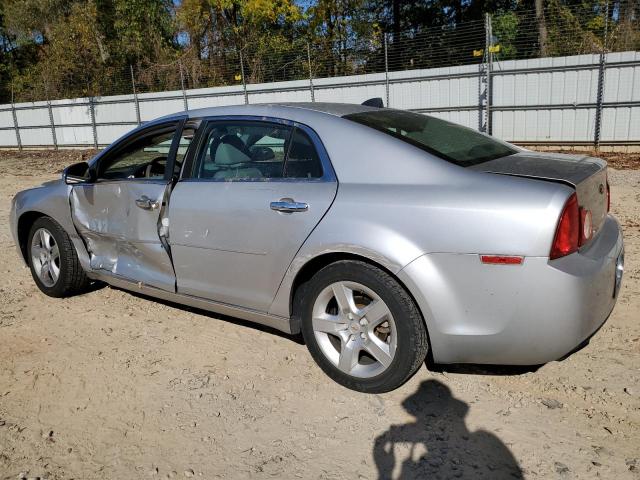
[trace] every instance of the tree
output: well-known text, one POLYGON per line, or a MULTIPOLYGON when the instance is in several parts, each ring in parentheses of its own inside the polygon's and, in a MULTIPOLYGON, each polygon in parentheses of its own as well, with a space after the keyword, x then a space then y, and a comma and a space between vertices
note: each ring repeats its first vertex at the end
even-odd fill
POLYGON ((389 67, 393 70, 425 68, 481 62, 482 57, 472 53, 485 47, 484 14, 492 14, 494 34, 502 47, 497 59, 510 59, 598 52, 603 50, 605 25, 608 31, 607 48, 615 51, 640 49, 640 8, 637 0, 609 0, 608 18, 605 13, 606 0, 306 0, 101 0, 4 0, 0 2, 0 101, 10 101, 12 93, 20 100, 131 92, 130 65, 134 65, 137 88, 145 90, 179 89, 183 75, 188 88, 240 83, 241 79, 240 55, 244 65, 244 78, 248 83, 308 78, 307 44, 314 76, 330 76, 383 71, 385 63, 384 45, 387 40, 389 67))
POLYGON ((612 25, 611 32, 611 41, 608 47, 621 51, 640 50, 640 4, 635 0, 618 0, 610 8, 611 12, 618 12, 619 16, 619 21, 617 25, 612 25))
POLYGON ((46 42, 42 43, 39 53, 39 61, 17 77, 23 98, 29 98, 31 93, 34 97, 42 92, 50 99, 72 95, 94 95, 99 93, 105 85, 102 80, 104 78, 106 62, 108 58, 105 40, 100 31, 97 19, 97 11, 94 3, 78 3, 71 4, 69 13, 49 26, 46 31, 46 42))
POLYGON ((303 18, 300 9, 293 0, 184 0, 177 9, 176 16, 179 26, 184 34, 185 52, 183 60, 192 82, 196 86, 207 84, 233 83, 240 72, 239 55, 242 50, 245 61, 247 81, 257 82, 274 76, 279 67, 273 58, 265 59, 267 52, 277 53, 281 59, 286 57, 296 33, 293 26, 303 18))
POLYGON ((171 13, 172 3, 168 0, 151 1, 147 0, 115 0, 111 2, 113 6, 113 15, 111 19, 113 27, 113 40, 118 46, 117 54, 122 56, 125 63, 137 63, 143 61, 155 62, 170 56, 174 46, 174 27, 171 13))
POLYGON ((535 0, 536 10, 536 21, 538 24, 538 45, 540 45, 540 56, 545 57, 547 56, 547 26, 546 21, 544 15, 544 0, 535 0))
POLYGON ((62 0, 9 0, 4 2, 3 10, 4 12, 3 21, 6 28, 9 32, 15 36, 17 41, 21 43, 32 42, 42 45, 47 43, 52 30, 60 20, 69 14, 72 7, 73 3, 62 0))

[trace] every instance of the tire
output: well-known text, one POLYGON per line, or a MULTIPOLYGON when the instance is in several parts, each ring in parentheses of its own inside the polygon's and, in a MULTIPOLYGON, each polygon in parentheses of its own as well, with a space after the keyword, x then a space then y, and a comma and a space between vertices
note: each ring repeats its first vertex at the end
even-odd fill
POLYGON ((294 300, 301 323, 302 335, 313 358, 323 371, 336 382, 350 389, 367 393, 381 393, 393 390, 405 383, 418 369, 424 361, 428 350, 428 336, 422 316, 410 295, 391 275, 372 265, 358 260, 344 260, 330 264, 319 271, 297 290, 294 300))
POLYGON ((42 292, 51 297, 66 297, 81 293, 86 290, 90 282, 79 262, 76 251, 69 236, 59 224, 49 217, 44 216, 37 219, 30 229, 26 246, 28 263, 35 283, 42 292))

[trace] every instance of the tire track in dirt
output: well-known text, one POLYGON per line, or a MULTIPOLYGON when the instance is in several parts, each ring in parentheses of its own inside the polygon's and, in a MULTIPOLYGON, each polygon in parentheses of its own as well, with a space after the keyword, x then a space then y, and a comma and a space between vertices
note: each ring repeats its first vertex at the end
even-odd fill
POLYGON ((54 177, 38 174, 38 161, 21 164, 20 176, 6 174, 20 164, 16 161, 0 168, 0 261, 0 479, 40 475, 50 479, 85 478, 187 478, 310 478, 333 479, 376 478, 378 473, 373 452, 376 439, 390 432, 419 431, 417 439, 395 443, 396 474, 401 463, 411 465, 417 478, 451 460, 449 476, 494 478, 497 467, 477 455, 473 441, 479 430, 490 432, 514 457, 527 478, 638 478, 640 442, 640 323, 640 171, 611 171, 613 210, 624 226, 627 252, 627 269, 619 303, 610 319, 588 347, 564 361, 551 363, 534 372, 516 375, 500 375, 480 369, 472 373, 430 372, 424 367, 403 387, 386 395, 365 395, 340 388, 321 373, 302 345, 286 337, 237 321, 220 320, 213 315, 158 302, 107 287, 75 298, 59 300, 45 298, 34 285, 26 268, 21 265, 7 227, 9 202, 15 192, 54 177), (451 397, 414 397, 429 381, 448 386, 451 397), (407 410, 410 401, 417 401, 418 410, 407 410))

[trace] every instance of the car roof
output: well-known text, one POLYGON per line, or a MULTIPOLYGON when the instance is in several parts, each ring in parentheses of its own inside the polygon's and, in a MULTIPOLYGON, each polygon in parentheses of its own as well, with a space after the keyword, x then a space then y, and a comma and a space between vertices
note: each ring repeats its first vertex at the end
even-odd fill
POLYGON ((221 115, 259 115, 282 116, 286 118, 291 114, 298 116, 304 111, 311 113, 316 112, 341 117, 350 114, 378 110, 377 108, 356 104, 341 103, 309 102, 286 102, 282 103, 274 103, 252 104, 209 107, 191 110, 171 115, 172 116, 188 115, 191 118, 196 118, 221 115))
POLYGON ((245 104, 208 107, 173 113, 145 122, 132 131, 127 133, 96 155, 92 161, 96 161, 116 144, 136 131, 181 118, 197 119, 209 117, 224 116, 245 116, 271 118, 277 118, 305 123, 315 126, 319 124, 328 124, 333 126, 334 121, 348 114, 380 110, 377 108, 356 104, 320 102, 286 102, 280 103, 245 104))

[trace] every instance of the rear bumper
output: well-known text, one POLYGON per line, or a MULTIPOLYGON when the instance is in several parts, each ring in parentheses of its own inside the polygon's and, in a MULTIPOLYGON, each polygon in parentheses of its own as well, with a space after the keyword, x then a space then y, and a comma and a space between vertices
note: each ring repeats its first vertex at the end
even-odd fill
POLYGON ((547 257, 526 257, 521 266, 483 265, 476 254, 427 254, 410 263, 399 273, 399 277, 411 291, 423 312, 429 333, 434 361, 438 363, 469 363, 535 365, 558 359, 571 352, 593 334, 607 319, 616 302, 615 289, 620 287, 621 273, 620 263, 623 259, 623 241, 620 226, 613 217, 608 216, 597 238, 581 251, 551 262, 547 257))

